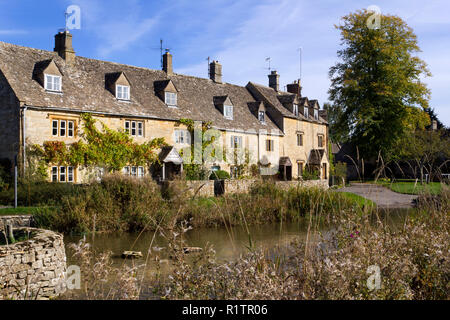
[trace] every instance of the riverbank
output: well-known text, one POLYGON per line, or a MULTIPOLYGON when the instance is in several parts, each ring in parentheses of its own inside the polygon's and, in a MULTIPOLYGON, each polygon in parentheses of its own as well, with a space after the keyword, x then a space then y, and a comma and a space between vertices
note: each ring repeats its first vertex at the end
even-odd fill
POLYGON ((33 214, 38 227, 45 228, 68 234, 82 234, 112 232, 136 232, 156 230, 160 227, 172 228, 181 221, 188 221, 190 225, 195 228, 243 225, 244 226, 280 222, 296 222, 307 218, 311 215, 318 216, 325 220, 329 220, 334 216, 339 215, 342 210, 353 210, 357 212, 369 209, 348 195, 331 192, 318 188, 297 187, 286 190, 279 188, 275 183, 259 181, 252 185, 247 193, 228 194, 220 197, 203 198, 195 196, 186 191, 186 185, 182 180, 171 184, 171 189, 162 194, 155 182, 149 179, 132 179, 121 176, 110 176, 104 178, 101 183, 96 183, 86 186, 73 188, 70 192, 66 191, 58 198, 53 198, 51 202, 42 205, 49 206, 40 208, 33 214))

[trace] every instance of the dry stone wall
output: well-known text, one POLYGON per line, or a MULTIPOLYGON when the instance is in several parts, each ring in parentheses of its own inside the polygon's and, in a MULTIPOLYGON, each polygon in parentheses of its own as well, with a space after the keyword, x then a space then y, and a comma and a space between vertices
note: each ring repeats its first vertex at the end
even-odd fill
POLYGON ((0 246, 0 300, 5 299, 45 299, 56 297, 65 291, 66 258, 63 240, 63 235, 51 231, 31 228, 20 228, 35 235, 29 240, 6 246, 0 246))

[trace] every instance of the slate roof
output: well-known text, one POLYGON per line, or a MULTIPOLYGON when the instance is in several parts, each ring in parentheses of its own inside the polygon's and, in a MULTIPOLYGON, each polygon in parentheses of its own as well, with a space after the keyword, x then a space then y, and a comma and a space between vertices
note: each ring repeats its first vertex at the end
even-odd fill
MULTIPOLYGON (((294 115, 290 110, 283 106, 283 103, 291 103, 295 100, 295 95, 291 93, 285 92, 276 92, 273 88, 265 86, 251 82, 249 82, 247 87, 252 93, 255 97, 255 99, 264 101, 270 105, 278 111, 285 117, 316 122, 320 123, 327 124, 326 120, 319 116, 319 121, 315 120, 312 114, 310 114, 307 120, 300 112, 298 116, 294 115)), ((310 100, 306 97, 301 97, 299 100, 301 106, 307 102, 309 107, 312 107, 317 104, 318 107, 318 100, 310 100)))
POLYGON ((315 165, 320 165, 324 155, 325 151, 324 149, 312 149, 310 153, 309 159, 308 163, 315 165))
MULTIPOLYGON (((249 130, 270 129, 272 133, 283 134, 271 120, 266 118, 266 124, 261 124, 255 115, 250 111, 248 103, 257 102, 250 92, 244 87, 226 83, 218 84, 208 79, 176 74, 168 76, 163 70, 154 70, 76 56, 74 64, 70 66, 54 52, 24 47, 0 42, 0 70, 5 76, 19 100, 29 106, 52 110, 91 112, 128 117, 140 117, 170 120, 178 120, 182 118, 189 118, 195 120, 212 121, 214 128, 240 131, 249 130), (49 93, 32 77, 36 67, 41 68, 53 59, 63 75, 62 84, 62 94, 49 93), (127 102, 117 100, 111 92, 106 89, 106 74, 124 73, 131 85, 130 89, 131 101, 127 102), (155 83, 159 88, 168 82, 170 78, 178 91, 178 108, 169 108, 155 93, 155 83), (220 111, 215 108, 213 98, 227 95, 233 103, 234 120, 227 120, 220 111)), ((287 115, 289 111, 284 108, 287 115)))

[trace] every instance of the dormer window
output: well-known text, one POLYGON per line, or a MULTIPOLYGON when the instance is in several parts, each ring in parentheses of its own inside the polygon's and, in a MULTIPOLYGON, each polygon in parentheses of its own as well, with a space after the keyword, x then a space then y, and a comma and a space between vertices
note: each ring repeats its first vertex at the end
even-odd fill
POLYGON ((119 100, 130 100, 130 87, 128 86, 120 85, 116 85, 116 98, 119 100))
POLYGON ((165 92, 165 103, 170 107, 177 107, 177 94, 172 92, 165 92))
POLYGON ((295 116, 298 116, 299 115, 298 108, 298 104, 293 104, 293 112, 295 116))
POLYGON ((45 82, 44 86, 47 91, 57 92, 61 92, 61 76, 60 76, 45 74, 45 82))
POLYGON ((233 120, 233 106, 229 105, 224 105, 224 115, 226 119, 233 120))
POLYGON ((317 120, 319 119, 319 111, 316 109, 314 109, 314 119, 317 120))
POLYGON ((309 111, 308 107, 305 106, 304 109, 304 116, 307 118, 309 118, 309 111))
POLYGON ((258 116, 258 118, 261 123, 265 123, 265 112, 263 111, 259 111, 258 116))

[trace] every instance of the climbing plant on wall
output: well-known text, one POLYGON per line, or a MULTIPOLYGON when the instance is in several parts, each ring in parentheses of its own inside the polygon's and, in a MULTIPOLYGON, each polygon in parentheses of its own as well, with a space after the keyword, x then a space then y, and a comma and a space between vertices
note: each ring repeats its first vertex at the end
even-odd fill
POLYGON ((71 145, 67 145, 63 142, 59 141, 48 141, 44 142, 43 146, 37 145, 33 145, 31 149, 31 155, 36 157, 41 161, 47 164, 62 165, 93 167, 102 167, 111 172, 118 171, 127 165, 144 166, 149 166, 158 161, 157 154, 157 150, 166 145, 164 138, 156 138, 142 144, 135 143, 128 133, 121 130, 112 130, 103 123, 101 123, 101 130, 96 125, 97 121, 91 115, 86 113, 81 115, 82 128, 81 139, 71 145))

